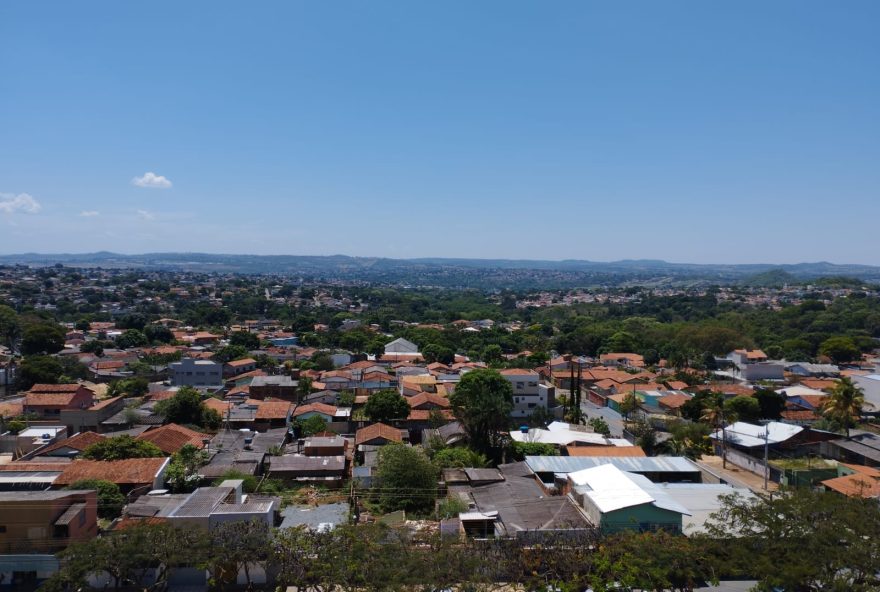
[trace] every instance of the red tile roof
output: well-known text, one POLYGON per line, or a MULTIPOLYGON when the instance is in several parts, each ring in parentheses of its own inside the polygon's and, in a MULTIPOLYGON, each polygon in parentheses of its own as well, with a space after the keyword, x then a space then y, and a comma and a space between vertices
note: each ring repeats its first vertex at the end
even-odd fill
POLYGON ((236 367, 240 367, 249 365, 256 364, 256 360, 249 358, 244 358, 246 359, 235 360, 228 362, 227 365, 234 368, 236 367))
POLYGON ((257 408, 255 419, 287 419, 291 407, 291 403, 286 401, 262 401, 257 408))
POLYGON ((357 430, 355 437, 355 444, 357 445, 379 438, 394 442, 402 442, 403 438, 400 429, 381 423, 376 423, 357 430))
POLYGON ((450 408, 450 403, 448 399, 435 393, 425 392, 420 392, 420 393, 406 399, 412 409, 414 409, 422 405, 432 405, 437 407, 446 408, 450 408))
POLYGON ((114 397, 100 401, 93 405, 89 410, 94 411, 100 410, 122 399, 122 396, 114 397))
POLYGON ((407 421, 427 421, 431 419, 432 412, 439 413, 441 417, 447 420, 451 420, 455 417, 449 409, 430 410, 426 409, 422 410, 418 409, 412 409, 407 417, 407 421))
POLYGON ((566 446, 567 456, 592 457, 646 457, 647 455, 641 447, 637 446, 566 446))
POLYGON ((171 423, 159 427, 150 429, 137 436, 137 439, 150 442, 155 445, 166 454, 172 454, 176 452, 186 444, 192 445, 200 449, 204 447, 204 439, 211 439, 209 435, 195 431, 177 424, 171 423))
POLYGON ((856 473, 827 480, 821 482, 826 488, 851 497, 880 497, 880 471, 868 467, 864 467, 846 464, 845 466, 857 471, 856 473))
POLYGON ((15 417, 19 416, 23 414, 23 402, 4 402, 0 404, 0 417, 15 417))
POLYGON ((94 432, 81 432, 70 437, 54 443, 38 451, 38 455, 44 455, 63 448, 70 448, 75 450, 82 451, 89 446, 105 439, 105 436, 94 432))
POLYGON ((75 393, 82 385, 75 383, 71 383, 67 384, 34 384, 28 392, 31 393, 75 393))
POLYGON ((310 412, 315 412, 327 415, 331 417, 335 416, 338 407, 317 402, 319 403, 314 403, 297 407, 293 412, 293 416, 297 417, 310 412))
POLYGON ((53 486, 65 486, 77 481, 85 479, 97 479, 110 481, 120 485, 142 485, 151 484, 160 470, 170 459, 161 457, 159 458, 140 458, 111 461, 76 460, 68 464, 53 484, 53 486))

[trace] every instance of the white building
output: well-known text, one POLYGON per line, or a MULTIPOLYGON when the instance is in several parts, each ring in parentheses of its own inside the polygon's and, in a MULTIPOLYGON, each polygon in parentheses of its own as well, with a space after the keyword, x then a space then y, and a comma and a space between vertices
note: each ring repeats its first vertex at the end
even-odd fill
POLYGON ((501 375, 510 382, 513 390, 514 409, 511 413, 511 417, 527 417, 531 415, 539 408, 548 409, 555 406, 555 387, 542 384, 538 372, 522 369, 508 369, 500 371, 501 375))

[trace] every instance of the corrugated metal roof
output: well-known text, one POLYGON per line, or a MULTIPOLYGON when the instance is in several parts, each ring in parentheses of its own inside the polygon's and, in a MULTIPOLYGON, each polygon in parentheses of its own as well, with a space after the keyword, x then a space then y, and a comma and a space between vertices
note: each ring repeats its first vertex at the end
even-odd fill
POLYGON ((625 472, 610 464, 604 464, 568 474, 569 479, 579 492, 583 492, 602 513, 608 513, 625 508, 654 502, 654 498, 646 492, 637 484, 625 472))
POLYGON ((527 456, 525 462, 534 473, 555 473, 566 474, 590 468, 609 464, 613 465, 621 470, 635 473, 690 472, 700 472, 699 468, 687 458, 681 457, 577 457, 552 456, 527 456))
MULTIPOLYGON (((731 443, 748 448, 765 445, 765 436, 769 444, 777 444, 788 440, 804 430, 804 428, 800 426, 778 422, 769 422, 765 425, 758 425, 741 422, 736 422, 725 429, 723 436, 731 443)), ((718 430, 710 436, 719 441, 722 437, 722 430, 718 430)))
POLYGON ((208 517, 216 507, 232 493, 233 489, 229 487, 202 487, 193 492, 186 501, 170 515, 175 518, 186 517, 208 517))

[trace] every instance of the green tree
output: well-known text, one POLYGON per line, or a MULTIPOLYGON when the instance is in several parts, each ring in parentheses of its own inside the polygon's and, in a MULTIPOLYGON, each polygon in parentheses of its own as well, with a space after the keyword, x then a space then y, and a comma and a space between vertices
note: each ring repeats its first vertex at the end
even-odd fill
POLYGON ((587 424, 593 428, 594 432, 602 435, 606 437, 610 437, 611 433, 610 427, 606 421, 606 420, 601 417, 593 417, 588 420, 587 424))
POLYGON ((842 496, 832 492, 818 492, 809 488, 787 489, 768 498, 745 498, 735 495, 726 497, 720 510, 712 515, 706 525, 708 538, 701 542, 709 547, 715 541, 736 541, 735 545, 725 544, 724 555, 731 565, 727 569, 736 569, 759 580, 758 590, 793 590, 809 592, 830 591, 864 592, 877 590, 880 585, 880 540, 875 534, 880 531, 880 512, 875 499, 842 496))
POLYGON ((437 362, 445 364, 451 364, 454 360, 454 351, 450 348, 437 344, 427 344, 422 350, 421 352, 427 363, 432 363, 437 362))
POLYGON ((249 351, 259 349, 260 345, 260 341, 257 335, 254 334, 247 331, 236 331, 231 334, 229 338, 229 344, 232 346, 240 346, 249 351))
POLYGON ((50 356, 37 355, 28 357, 24 359, 18 370, 17 385, 19 390, 28 390, 35 384, 57 384, 64 371, 63 367, 57 359, 50 356))
POLYGON ((736 396, 724 402, 725 414, 730 417, 737 416, 741 421, 751 422, 755 422, 761 419, 761 407, 759 401, 753 397, 749 396, 736 396))
POLYGON ((840 364, 860 359, 861 354, 858 348, 852 339, 848 337, 839 336, 832 337, 821 343, 819 350, 820 354, 829 357, 835 364, 840 364))
POLYGON ((150 324, 144 327, 143 332, 144 335, 150 343, 170 343, 174 341, 174 334, 168 327, 158 324, 150 324))
POLYGON ((673 424, 668 428, 672 438, 665 443, 669 452, 675 455, 697 460, 702 456, 712 454, 710 435, 712 430, 708 424, 681 421, 673 424))
POLYGON ((266 560, 271 552, 271 529, 266 523, 254 519, 223 522, 210 530, 210 552, 207 556, 208 560, 206 566, 212 574, 212 582, 217 590, 223 590, 228 586, 236 586, 240 572, 244 574, 246 587, 249 591, 253 586, 251 571, 252 567, 266 560))
POLYGON ((192 491, 198 486, 200 479, 198 471, 208 460, 208 453, 190 444, 186 444, 176 452, 172 456, 165 474, 165 480, 174 493, 187 493, 192 491))
POLYGON ((379 487, 377 500, 385 512, 404 510, 410 512, 424 513, 431 510, 438 492, 437 469, 420 448, 415 448, 399 443, 389 443, 379 450, 377 472, 379 487))
POLYGON ((513 441, 510 446, 511 454, 514 460, 519 461, 524 460, 526 456, 558 456, 559 452, 555 446, 547 443, 533 442, 523 442, 513 441))
POLYGON ((24 356, 57 353, 63 349, 65 340, 65 332, 62 327, 54 323, 43 322, 29 324, 25 326, 22 334, 21 345, 21 351, 24 356))
POLYGON ((95 490, 97 494, 98 507, 97 512, 99 517, 112 520, 121 515, 126 499, 116 484, 110 481, 93 479, 91 480, 87 479, 74 482, 67 488, 73 490, 95 490))
POLYGON ((484 349, 481 357, 486 364, 493 365, 499 364, 503 359, 503 350, 499 344, 489 344, 484 349))
POLYGON ((464 447, 452 447, 441 449, 434 454, 433 461, 439 468, 467 468, 474 467, 478 468, 487 466, 488 462, 487 458, 482 454, 464 447))
POLYGON ((842 377, 833 388, 822 409, 822 413, 826 419, 836 422, 844 428, 848 439, 850 433, 850 429, 855 423, 854 419, 861 416, 864 403, 864 395, 861 389, 848 377, 842 377))
POLYGON ((185 425, 193 425, 212 430, 218 429, 222 419, 217 411, 206 407, 198 390, 189 386, 183 386, 171 398, 158 402, 154 408, 155 412, 164 417, 167 422, 185 425))
POLYGON ((462 376, 459 383, 449 399, 453 413, 461 423, 469 438, 471 446, 477 451, 491 457, 499 449, 502 440, 501 436, 508 424, 508 419, 513 408, 512 384, 496 371, 487 369, 480 369, 468 372, 462 376))
POLYGON ((94 340, 87 341, 80 346, 80 351, 84 353, 92 353, 96 356, 99 357, 103 356, 104 350, 104 346, 102 341, 96 339, 94 340))
POLYGON ((364 408, 364 412, 371 421, 387 423, 393 420, 404 419, 410 414, 410 406, 405 397, 395 390, 391 389, 379 391, 369 396, 364 408))
POLYGON ((753 397, 758 402, 760 409, 760 417, 763 419, 769 419, 773 420, 780 419, 782 411, 785 410, 787 397, 782 393, 776 393, 773 389, 761 388, 755 391, 753 397))
POLYGON ((249 357, 249 353, 247 349, 239 345, 230 345, 219 348, 212 357, 212 360, 221 363, 227 363, 231 361, 242 359, 249 357))
POLYGON ((319 415, 313 415, 305 419, 297 419, 296 423, 300 428, 303 436, 307 437, 326 431, 328 424, 326 420, 319 415))
POLYGON ((111 461, 135 458, 161 457, 165 454, 153 443, 135 438, 129 435, 121 435, 105 438, 88 446, 82 451, 80 458, 92 460, 111 461))
POLYGON ((140 330, 134 329, 128 329, 120 336, 116 340, 117 347, 124 349, 138 348, 147 346, 149 342, 148 338, 140 330))
POLYGON ((18 316, 14 309, 5 305, 0 305, 0 343, 13 351, 16 351, 16 346, 21 335, 21 324, 18 316))
POLYGON ((619 404, 618 408, 620 413, 624 418, 625 420, 629 420, 631 414, 639 408, 640 403, 635 393, 629 392, 619 404))

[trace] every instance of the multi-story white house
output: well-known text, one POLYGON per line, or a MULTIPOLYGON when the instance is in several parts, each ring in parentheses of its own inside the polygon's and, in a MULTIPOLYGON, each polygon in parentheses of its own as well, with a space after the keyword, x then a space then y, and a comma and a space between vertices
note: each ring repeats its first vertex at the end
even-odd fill
POLYGON ((536 371, 521 369, 508 369, 500 371, 501 375, 510 382, 513 389, 514 410, 510 413, 512 417, 527 417, 531 415, 539 408, 548 409, 555 406, 555 387, 542 384, 539 375, 536 371))

